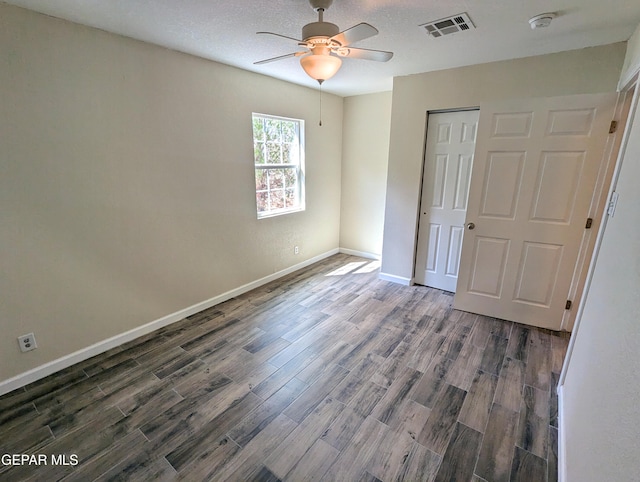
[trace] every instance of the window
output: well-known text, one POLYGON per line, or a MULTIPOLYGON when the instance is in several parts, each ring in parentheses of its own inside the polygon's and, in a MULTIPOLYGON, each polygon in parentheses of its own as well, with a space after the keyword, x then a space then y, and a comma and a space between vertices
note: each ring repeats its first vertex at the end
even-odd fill
POLYGON ((254 154, 257 212, 258 218, 304 210, 304 121, 253 113, 253 125, 254 154))

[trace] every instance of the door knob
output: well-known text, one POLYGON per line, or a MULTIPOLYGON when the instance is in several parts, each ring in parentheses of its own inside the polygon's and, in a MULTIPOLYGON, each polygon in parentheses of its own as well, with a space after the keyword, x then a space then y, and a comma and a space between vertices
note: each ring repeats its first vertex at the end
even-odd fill
POLYGON ((475 224, 472 222, 471 222, 467 224, 467 228, 470 230, 473 230, 475 228, 475 224))

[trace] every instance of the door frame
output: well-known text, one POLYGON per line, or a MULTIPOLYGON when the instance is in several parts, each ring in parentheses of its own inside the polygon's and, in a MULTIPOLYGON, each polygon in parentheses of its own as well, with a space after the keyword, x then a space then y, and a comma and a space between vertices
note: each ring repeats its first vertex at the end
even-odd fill
POLYGON ((617 121, 616 131, 608 136, 589 211, 593 216, 593 224, 592 229, 586 230, 579 251, 567 299, 572 301, 572 305, 577 308, 564 311, 561 326, 561 331, 572 332, 582 312, 584 306, 585 296, 588 290, 588 282, 592 275, 592 269, 606 224, 606 211, 615 183, 615 179, 620 168, 619 155, 622 142, 626 137, 627 125, 634 95, 633 91, 628 90, 619 92, 615 107, 613 120, 617 121))
POLYGON ((574 324, 558 382, 558 392, 560 393, 566 377, 566 373, 571 360, 577 333, 580 327, 580 323, 593 275, 594 270, 606 228, 608 217, 607 212, 609 199, 615 190, 618 178, 622 165, 629 133, 630 126, 628 121, 636 110, 640 108, 640 69, 629 80, 626 84, 621 86, 615 113, 619 123, 616 142, 611 152, 609 161, 613 164, 608 180, 604 205, 600 206, 601 221, 593 243, 593 247, 582 285, 579 305, 573 320, 574 324))

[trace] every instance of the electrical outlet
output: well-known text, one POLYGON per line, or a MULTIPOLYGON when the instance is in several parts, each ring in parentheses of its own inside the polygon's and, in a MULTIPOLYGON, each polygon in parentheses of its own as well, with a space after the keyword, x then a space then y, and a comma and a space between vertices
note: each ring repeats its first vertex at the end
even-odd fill
POLYGON ((33 350, 37 348, 37 344, 33 332, 28 334, 24 335, 18 337, 19 346, 22 352, 27 352, 33 350))
POLYGON ((296 246, 294 248, 294 254, 297 255, 299 254, 299 248, 300 247, 296 246))

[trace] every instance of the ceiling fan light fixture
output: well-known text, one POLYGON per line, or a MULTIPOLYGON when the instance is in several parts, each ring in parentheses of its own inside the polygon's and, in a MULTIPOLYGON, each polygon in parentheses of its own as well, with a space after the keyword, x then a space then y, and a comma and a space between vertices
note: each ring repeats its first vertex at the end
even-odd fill
POLYGON ((342 60, 338 57, 327 54, 320 54, 312 53, 311 55, 307 55, 300 58, 300 63, 305 72, 312 78, 320 83, 332 77, 337 73, 341 66, 342 60))
POLYGON ((334 76, 340 68, 342 63, 341 57, 346 57, 384 62, 390 60, 394 53, 385 51, 352 47, 351 44, 374 36, 379 33, 375 27, 363 22, 340 32, 336 24, 323 21, 324 10, 332 4, 333 0, 308 0, 312 7, 318 14, 318 21, 307 24, 303 27, 301 40, 291 37, 271 32, 262 31, 256 33, 272 35, 295 41, 299 47, 307 49, 255 62, 254 65, 259 65, 291 57, 300 57, 300 65, 306 73, 320 84, 334 76))

